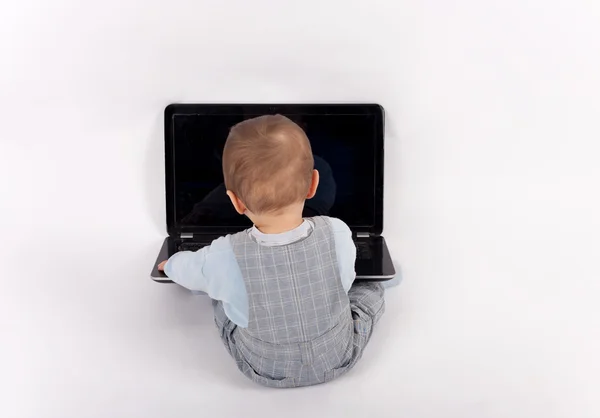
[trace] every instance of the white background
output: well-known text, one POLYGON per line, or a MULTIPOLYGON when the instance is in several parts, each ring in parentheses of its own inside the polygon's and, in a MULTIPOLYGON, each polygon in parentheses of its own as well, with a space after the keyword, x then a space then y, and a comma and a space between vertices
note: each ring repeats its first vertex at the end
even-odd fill
POLYGON ((0 5, 0 326, 0 417, 368 417, 598 417, 600 413, 600 163, 600 4, 595 0, 528 0, 284 1, 130 0, 78 1, 6 0, 0 5), (386 164, 386 237, 396 260, 402 265, 404 283, 388 292, 388 309, 362 361, 347 377, 320 387, 281 391, 261 389, 245 379, 228 357, 214 329, 208 302, 173 286, 153 283, 148 275, 164 234, 162 108, 170 102, 379 102, 387 109, 386 164))

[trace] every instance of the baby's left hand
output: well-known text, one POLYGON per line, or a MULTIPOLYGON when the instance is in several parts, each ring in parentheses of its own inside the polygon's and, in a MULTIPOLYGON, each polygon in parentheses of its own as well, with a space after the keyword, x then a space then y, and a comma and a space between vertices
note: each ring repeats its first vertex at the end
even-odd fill
POLYGON ((162 262, 158 265, 158 270, 160 271, 164 271, 165 266, 168 260, 166 260, 162 262))

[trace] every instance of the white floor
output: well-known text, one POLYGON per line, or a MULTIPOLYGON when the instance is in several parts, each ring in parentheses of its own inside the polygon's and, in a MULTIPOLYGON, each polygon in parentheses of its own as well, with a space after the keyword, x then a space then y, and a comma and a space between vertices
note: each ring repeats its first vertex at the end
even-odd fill
POLYGON ((264 417, 284 412, 289 416, 359 416, 374 412, 381 416, 446 417, 504 417, 509 416, 592 417, 598 391, 598 327, 597 294, 582 292, 573 281, 585 279, 582 270, 570 275, 541 251, 544 239, 526 242, 504 250, 467 227, 471 221, 457 217, 451 222, 422 229, 410 247, 390 237, 395 252, 404 258, 404 283, 388 292, 388 309, 363 360, 351 374, 329 385, 299 390, 274 391, 256 387, 239 374, 216 336, 209 302, 172 285, 155 284, 148 279, 148 267, 159 245, 159 239, 139 240, 122 234, 111 241, 108 232, 86 248, 78 244, 85 234, 68 234, 57 244, 58 233, 43 232, 35 253, 14 252, 4 272, 20 280, 8 283, 9 297, 3 297, 2 310, 10 338, 3 338, 2 376, 5 381, 3 408, 9 407, 6 417, 81 417, 122 416, 149 417, 206 415, 264 417), (532 267, 521 254, 527 252, 538 266, 532 267), (65 254, 63 246, 72 244, 70 254, 65 254), (454 224, 463 225, 462 235, 454 224))
POLYGON ((600 5, 591 1, 374 1, 306 1, 295 5, 256 0, 168 2, 129 0, 93 2, 31 0, 0 5, 0 208, 0 416, 8 418, 169 417, 250 417, 597 418, 600 414, 600 210, 599 117, 600 77, 600 5), (386 237, 403 274, 402 285, 387 292, 387 310, 361 363, 347 376, 328 385, 298 390, 268 390, 252 385, 234 368, 214 330, 209 302, 175 287, 149 281, 149 271, 165 234, 161 109, 171 101, 266 102, 379 101, 386 109, 386 237))

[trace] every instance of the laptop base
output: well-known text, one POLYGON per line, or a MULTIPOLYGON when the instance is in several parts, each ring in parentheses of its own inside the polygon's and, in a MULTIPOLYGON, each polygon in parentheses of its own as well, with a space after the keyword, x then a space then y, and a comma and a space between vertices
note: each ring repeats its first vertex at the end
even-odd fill
MULTIPOLYGON (((393 279, 396 273, 391 257, 384 238, 380 236, 379 237, 357 238, 356 241, 368 241, 372 256, 368 259, 357 259, 355 264, 356 278, 357 281, 385 281, 393 279)), ((163 261, 167 260, 179 250, 177 248, 181 240, 170 237, 166 237, 164 241, 151 273, 151 277, 154 281, 162 283, 173 283, 163 272, 158 270, 158 264, 163 261)), ((210 236, 213 239, 202 240, 207 246, 215 238, 210 236)))

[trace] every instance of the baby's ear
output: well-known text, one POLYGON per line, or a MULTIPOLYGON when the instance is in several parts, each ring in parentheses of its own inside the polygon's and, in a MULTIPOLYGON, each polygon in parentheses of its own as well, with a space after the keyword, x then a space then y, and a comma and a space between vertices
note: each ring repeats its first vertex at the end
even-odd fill
POLYGON ((240 215, 244 215, 246 213, 247 209, 243 202, 235 195, 236 194, 229 190, 227 192, 228 197, 230 198, 231 202, 235 209, 240 215))
POLYGON ((313 170, 312 179, 311 178, 311 183, 307 197, 307 199, 310 199, 314 197, 316 193, 319 184, 320 176, 318 170, 313 170))

